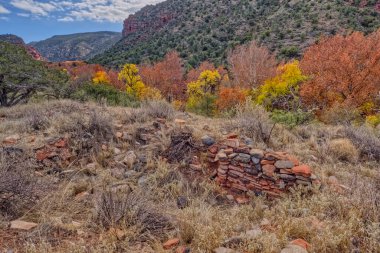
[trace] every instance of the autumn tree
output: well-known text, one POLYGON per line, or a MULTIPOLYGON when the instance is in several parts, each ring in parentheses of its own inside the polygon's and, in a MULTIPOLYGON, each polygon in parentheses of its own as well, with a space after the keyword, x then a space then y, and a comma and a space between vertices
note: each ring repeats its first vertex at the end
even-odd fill
POLYGON ((228 61, 233 78, 233 82, 236 86, 248 88, 255 88, 264 83, 264 81, 276 75, 276 66, 277 64, 275 56, 269 52, 267 48, 263 46, 259 46, 254 40, 248 44, 239 46, 228 54, 228 61))
POLYGON ((102 71, 97 71, 95 74, 95 75, 92 80, 93 83, 96 84, 110 84, 110 79, 107 73, 108 72, 102 71))
POLYGON ((140 74, 144 83, 151 87, 157 88, 168 101, 171 101, 175 99, 183 99, 186 91, 186 87, 183 78, 184 74, 183 63, 177 52, 173 51, 168 53, 163 60, 153 65, 148 65, 142 66, 140 70, 140 74))
POLYGON ((218 95, 218 99, 216 100, 216 104, 218 111, 224 111, 232 109, 238 105, 244 103, 246 100, 248 91, 236 87, 232 88, 226 87, 221 87, 218 95))
POLYGON ((295 60, 286 64, 279 66, 277 72, 278 72, 276 76, 272 78, 265 81, 264 85, 261 86, 255 91, 256 95, 255 99, 256 103, 264 106, 268 109, 280 109, 291 110, 298 109, 299 105, 298 101, 299 88, 300 84, 308 78, 304 75, 303 75, 299 66, 299 62, 295 60))
POLYGON ((203 114, 208 116, 212 116, 215 112, 216 108, 215 103, 217 96, 218 89, 221 81, 221 77, 218 71, 206 70, 200 74, 198 80, 194 82, 190 82, 187 86, 188 100, 186 105, 187 109, 196 113, 203 114))
POLYGON ((339 104, 340 106, 356 108, 375 99, 379 95, 380 87, 380 29, 371 35, 366 36, 359 32, 355 32, 347 36, 337 35, 333 37, 321 39, 321 41, 307 49, 301 62, 301 67, 304 73, 310 77, 308 81, 301 86, 301 97, 306 104, 322 109, 326 109, 339 104))
POLYGON ((139 71, 138 67, 134 64, 125 64, 123 68, 119 73, 119 80, 123 81, 125 83, 126 87, 126 92, 131 95, 140 99, 140 100, 149 99, 157 99, 161 98, 161 94, 160 94, 159 90, 156 89, 151 87, 147 87, 142 81, 140 74, 139 76, 139 71))
POLYGON ((222 79, 226 77, 224 76, 228 76, 228 74, 226 70, 221 66, 220 65, 217 69, 215 66, 215 65, 207 61, 205 61, 201 63, 198 68, 194 68, 189 71, 186 76, 186 83, 194 82, 198 80, 199 77, 203 72, 208 70, 213 71, 218 71, 222 79))

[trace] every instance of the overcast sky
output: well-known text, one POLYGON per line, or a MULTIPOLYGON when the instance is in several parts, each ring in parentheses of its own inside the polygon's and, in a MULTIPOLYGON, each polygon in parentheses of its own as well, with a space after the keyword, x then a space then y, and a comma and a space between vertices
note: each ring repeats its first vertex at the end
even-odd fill
POLYGON ((116 31, 121 32, 123 20, 129 15, 134 13, 146 5, 151 4, 155 4, 164 0, 62 0, 0 0, 0 34, 9 33, 15 34, 21 37, 27 42, 45 39, 54 35, 67 34, 80 32, 103 31, 116 31))

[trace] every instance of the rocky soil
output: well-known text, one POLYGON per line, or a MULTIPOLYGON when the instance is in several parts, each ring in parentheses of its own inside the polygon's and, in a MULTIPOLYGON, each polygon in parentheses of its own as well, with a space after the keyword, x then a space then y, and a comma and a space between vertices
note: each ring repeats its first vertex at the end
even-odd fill
MULTIPOLYGON (((0 109, 0 252, 214 252, 218 253, 245 252, 378 252, 380 238, 379 217, 380 193, 379 162, 368 157, 369 152, 376 152, 376 145, 364 149, 345 127, 317 125, 300 126, 290 130, 277 125, 268 141, 263 142, 244 121, 238 118, 224 119, 210 119, 175 111, 164 102, 151 102, 139 108, 119 108, 65 101, 54 101, 0 109)), ((251 114, 250 119, 262 118, 262 115, 251 114)), ((370 135, 362 135, 363 142, 370 135)))

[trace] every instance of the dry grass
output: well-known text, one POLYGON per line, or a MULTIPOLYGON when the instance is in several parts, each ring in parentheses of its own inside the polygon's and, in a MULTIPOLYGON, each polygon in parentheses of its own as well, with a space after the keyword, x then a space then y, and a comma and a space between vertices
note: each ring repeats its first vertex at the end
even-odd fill
MULTIPOLYGON (((37 201, 29 209, 22 209, 17 218, 38 222, 40 226, 31 232, 14 234, 17 245, 8 241, 2 243, 0 247, 13 248, 28 252, 164 252, 161 242, 176 236, 194 252, 209 252, 224 244, 226 240, 252 229, 261 229, 262 233, 254 239, 244 238, 237 244, 228 246, 242 252, 256 252, 271 253, 280 252, 292 239, 303 238, 311 244, 310 252, 380 252, 380 186, 378 133, 374 130, 349 126, 331 126, 316 124, 296 127, 290 130, 279 125, 272 131, 269 146, 275 150, 284 150, 297 156, 301 162, 309 164, 320 179, 323 187, 310 190, 298 189, 284 198, 272 201, 259 197, 253 198, 250 204, 241 206, 229 201, 218 186, 209 180, 209 171, 194 172, 184 169, 181 162, 170 164, 161 157, 159 150, 165 150, 170 144, 169 132, 176 127, 172 119, 176 117, 187 119, 186 125, 192 130, 195 143, 199 144, 201 136, 205 134, 222 139, 223 132, 237 131, 253 139, 256 146, 267 147, 264 141, 273 125, 265 113, 259 109, 244 111, 231 121, 223 119, 211 119, 174 112, 165 105, 144 106, 138 109, 103 107, 66 101, 54 101, 41 104, 21 106, 0 110, 0 115, 6 118, 0 124, 0 129, 7 129, 0 137, 18 132, 23 138, 18 145, 30 145, 29 153, 35 145, 44 144, 48 138, 70 134, 74 139, 71 149, 83 151, 77 162, 62 169, 71 173, 44 174, 42 178, 56 182, 57 189, 51 188, 46 197, 37 201), (11 126, 19 126, 27 120, 33 110, 41 112, 47 123, 32 130, 37 137, 37 143, 31 145, 26 142, 30 134, 21 128, 5 128, 11 126), (135 134, 138 128, 151 128, 156 117, 168 119, 166 126, 154 133, 152 139, 145 144, 136 144, 135 134), (132 169, 117 160, 133 149, 139 160, 132 167, 136 174, 124 179, 122 174, 132 169), (107 150, 86 149, 83 140, 91 140, 89 146, 107 143, 107 150), (130 133, 133 138, 129 140, 115 139, 115 131, 130 133), (328 184, 328 176, 335 176, 342 187, 328 184), (179 208, 176 201, 180 197, 187 200, 186 206, 179 208), (259 226, 264 219, 268 219, 269 225, 259 226), (113 175, 115 170, 121 171, 121 177, 113 175), (112 148, 118 148, 121 154, 116 155, 112 148), (95 163, 94 167, 88 168, 87 163, 95 163), (79 198, 84 191, 85 197, 79 198)), ((34 167, 27 163, 22 171, 34 174, 34 167)), ((9 230, 1 226, 0 234, 9 234, 9 230)))
POLYGON ((341 161, 345 161, 354 163, 357 162, 359 154, 358 151, 351 141, 348 139, 340 138, 342 139, 336 139, 330 140, 328 144, 329 152, 339 160, 341 161))

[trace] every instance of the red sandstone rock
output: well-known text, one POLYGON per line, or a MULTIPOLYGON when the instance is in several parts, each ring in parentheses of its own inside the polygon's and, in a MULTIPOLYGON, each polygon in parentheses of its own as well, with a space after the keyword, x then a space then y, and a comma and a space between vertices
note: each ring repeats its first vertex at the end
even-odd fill
POLYGON ((274 175, 274 173, 276 169, 276 167, 272 165, 268 164, 269 165, 265 165, 262 167, 263 171, 264 174, 270 177, 273 177, 274 175))
POLYGON ((239 145, 240 143, 238 139, 228 139, 224 141, 224 145, 228 146, 229 147, 235 148, 239 147, 239 145))
POLYGON ((168 250, 178 245, 180 241, 178 238, 175 238, 171 239, 167 241, 163 244, 163 248, 166 250, 168 250))
POLYGON ((297 166, 293 168, 292 169, 293 173, 297 175, 300 175, 306 177, 310 177, 311 175, 311 168, 307 165, 301 165, 297 166))
POLYGON ((66 141, 63 139, 60 140, 55 143, 54 142, 54 146, 58 148, 62 148, 66 146, 66 141))
POLYGON ((44 150, 38 150, 36 153, 36 158, 38 161, 42 161, 48 158, 50 154, 51 153, 44 150))
POLYGON ((231 133, 227 135, 227 139, 236 139, 238 136, 239 135, 235 133, 231 133))
POLYGON ((295 239, 297 240, 292 240, 294 241, 290 242, 290 244, 297 245, 307 250, 312 246, 309 243, 302 239, 295 239))
POLYGON ((239 196, 235 198, 235 199, 238 204, 246 204, 250 202, 248 201, 250 201, 248 197, 243 197, 239 196))
POLYGON ((275 161, 263 160, 259 163, 261 163, 261 165, 272 165, 276 162, 275 161))

